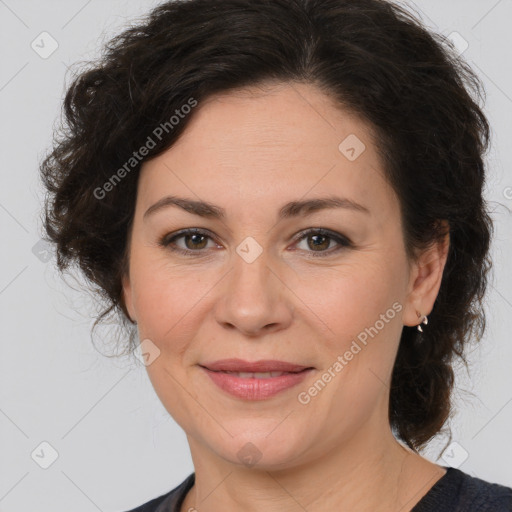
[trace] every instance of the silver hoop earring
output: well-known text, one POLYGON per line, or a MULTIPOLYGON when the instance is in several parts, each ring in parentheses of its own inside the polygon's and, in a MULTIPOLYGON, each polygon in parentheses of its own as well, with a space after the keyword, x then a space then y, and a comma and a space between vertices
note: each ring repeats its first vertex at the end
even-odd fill
MULTIPOLYGON (((421 323, 425 325, 429 324, 428 323, 428 319, 426 315, 425 314, 421 323)), ((423 330, 420 324, 417 325, 417 329, 419 332, 423 332, 423 330)), ((422 316, 418 311, 417 313, 418 317, 420 317, 422 316)))

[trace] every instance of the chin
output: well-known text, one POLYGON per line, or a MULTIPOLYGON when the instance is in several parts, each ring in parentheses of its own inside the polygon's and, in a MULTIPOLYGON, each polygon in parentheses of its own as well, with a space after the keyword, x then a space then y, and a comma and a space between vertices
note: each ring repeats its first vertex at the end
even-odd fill
POLYGON ((282 419, 278 421, 263 421, 264 428, 255 429, 254 421, 249 425, 237 430, 231 425, 226 425, 226 429, 234 436, 232 438, 227 434, 220 440, 211 444, 205 441, 213 452, 228 462, 251 469, 270 470, 282 469, 293 466, 297 458, 305 448, 304 440, 305 435, 301 436, 291 433, 289 427, 278 434, 276 427, 282 419), (271 427, 267 428, 271 422, 271 427))

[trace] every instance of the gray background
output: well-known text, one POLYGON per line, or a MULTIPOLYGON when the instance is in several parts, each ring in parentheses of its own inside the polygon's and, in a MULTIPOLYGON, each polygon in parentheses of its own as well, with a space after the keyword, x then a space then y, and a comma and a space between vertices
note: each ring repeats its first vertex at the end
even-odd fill
MULTIPOLYGON (((146 0, 90 0, 56 1, 0 0, 0 37, 2 61, 0 72, 1 165, 0 212, 2 247, 0 254, 0 296, 2 356, 0 360, 0 427, 2 444, 0 456, 0 511, 122 511, 170 490, 193 471, 185 435, 159 403, 142 364, 129 360, 104 357, 91 343, 90 330, 94 317, 94 302, 81 288, 81 279, 62 281, 40 244, 39 211, 43 194, 36 168, 51 140, 52 129, 58 119, 63 91, 70 78, 66 68, 74 62, 95 57, 102 43, 128 23, 159 2, 146 0), (53 54, 44 59, 30 46, 34 40, 39 52, 51 50, 52 41, 38 36, 46 30, 59 46, 53 54), (48 442, 59 455, 47 470, 39 466, 50 461, 51 450, 40 443, 48 442)), ((486 194, 497 227, 493 246, 494 272, 487 296, 488 329, 483 341, 470 355, 471 374, 458 370, 456 409, 451 425, 456 444, 437 462, 453 465, 474 476, 512 486, 510 427, 512 423, 511 328, 512 304, 510 261, 512 254, 512 195, 511 146, 512 92, 511 36, 512 0, 403 1, 420 15, 427 26, 447 36, 456 30, 469 45, 462 54, 482 78, 487 93, 486 112, 493 128, 493 144, 488 156, 489 172, 486 194)), ((435 462, 443 443, 435 439, 425 454, 435 462)), ((108 330, 102 331, 108 341, 108 330)))

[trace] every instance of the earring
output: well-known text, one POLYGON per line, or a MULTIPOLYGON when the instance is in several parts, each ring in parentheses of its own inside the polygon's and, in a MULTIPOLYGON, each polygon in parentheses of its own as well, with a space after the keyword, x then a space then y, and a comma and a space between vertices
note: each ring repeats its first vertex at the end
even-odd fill
MULTIPOLYGON (((426 315, 424 315, 424 317, 421 323, 425 325, 429 324, 428 323, 428 319, 426 315)), ((423 330, 420 324, 419 325, 418 323, 417 328, 419 332, 423 332, 423 330)), ((422 315, 418 312, 417 311, 418 318, 421 318, 422 315)))

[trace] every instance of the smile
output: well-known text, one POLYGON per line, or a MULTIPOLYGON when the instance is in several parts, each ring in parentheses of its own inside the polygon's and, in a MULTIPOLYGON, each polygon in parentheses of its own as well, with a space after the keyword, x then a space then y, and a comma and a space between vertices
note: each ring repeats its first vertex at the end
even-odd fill
POLYGON ((232 396, 246 400, 264 400, 290 389, 303 381, 313 370, 313 368, 309 368, 296 372, 273 371, 269 372, 245 372, 223 371, 215 371, 205 367, 201 367, 202 371, 206 373, 211 380, 218 388, 232 396))
POLYGON ((240 378, 251 378, 264 379, 274 377, 278 377, 294 372, 282 372, 278 371, 268 372, 240 372, 224 371, 220 372, 236 376, 240 378))

